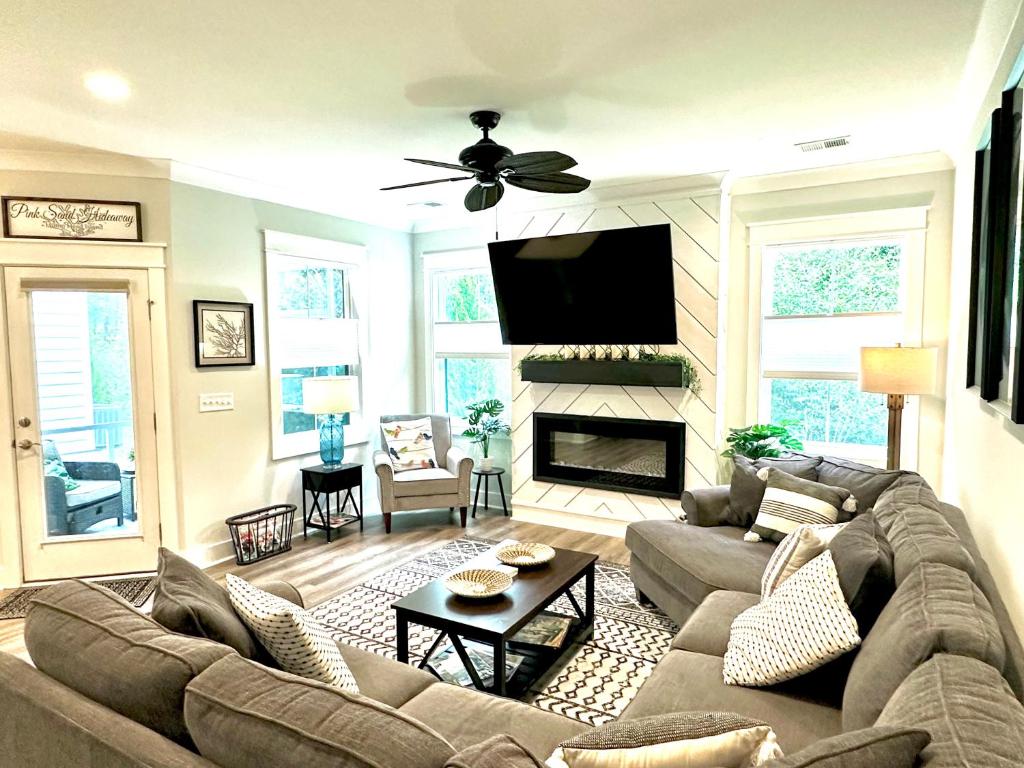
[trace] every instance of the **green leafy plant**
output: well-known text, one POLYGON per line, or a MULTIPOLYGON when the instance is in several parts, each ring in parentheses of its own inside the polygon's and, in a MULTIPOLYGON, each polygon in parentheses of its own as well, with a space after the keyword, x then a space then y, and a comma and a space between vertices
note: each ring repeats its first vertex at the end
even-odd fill
POLYGON ((786 451, 803 449, 803 443, 791 434, 790 429, 800 423, 793 420, 784 420, 778 424, 756 424, 740 428, 731 428, 726 440, 730 447, 721 454, 726 457, 732 457, 738 455, 753 459, 782 456, 786 451))
MULTIPOLYGON (((702 383, 694 363, 691 358, 680 354, 667 354, 647 352, 640 352, 638 356, 622 359, 622 362, 637 363, 678 363, 682 368, 682 386, 689 389, 696 396, 702 392, 702 383)), ((546 353, 542 354, 534 354, 525 355, 516 366, 516 371, 520 373, 522 362, 533 361, 566 362, 570 360, 578 360, 582 358, 565 358, 557 354, 546 353)), ((598 360, 610 360, 614 358, 606 357, 604 358, 592 358, 598 360)))
POLYGON ((489 456, 490 438, 499 435, 509 435, 511 430, 509 425, 498 418, 504 410, 504 404, 498 399, 488 399, 467 406, 469 428, 463 431, 462 436, 472 438, 474 442, 481 444, 484 459, 489 456))

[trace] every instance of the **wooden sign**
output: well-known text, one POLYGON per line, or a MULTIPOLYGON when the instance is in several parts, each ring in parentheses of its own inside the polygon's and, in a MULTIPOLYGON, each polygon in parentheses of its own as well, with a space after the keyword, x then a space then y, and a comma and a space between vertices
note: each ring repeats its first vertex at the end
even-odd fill
POLYGON ((4 236, 8 238, 20 238, 74 240, 142 241, 141 206, 136 202, 3 196, 2 200, 4 236))

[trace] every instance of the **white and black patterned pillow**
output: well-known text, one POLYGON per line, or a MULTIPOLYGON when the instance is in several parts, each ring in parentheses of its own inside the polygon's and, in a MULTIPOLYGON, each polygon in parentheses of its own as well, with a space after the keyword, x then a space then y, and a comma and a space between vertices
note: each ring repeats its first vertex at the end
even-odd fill
POLYGON ((234 609, 268 652, 284 671, 303 677, 334 685, 351 692, 358 692, 358 686, 337 645, 326 629, 301 607, 258 588, 229 573, 226 578, 229 596, 234 609))
POLYGON ((760 469, 757 474, 767 485, 755 522, 743 539, 750 541, 768 540, 780 542, 800 525, 807 524, 831 525, 836 523, 841 511, 856 512, 856 500, 849 491, 845 489, 795 477, 773 467, 760 469))
POLYGON ((861 641, 856 620, 846 602, 831 553, 827 550, 801 568, 778 587, 770 597, 743 612, 733 621, 723 667, 723 681, 729 685, 763 686, 783 682, 811 671, 857 647, 861 641))
POLYGON ((756 766, 783 756, 771 727, 763 722, 732 713, 693 711, 671 713, 629 720, 621 720, 605 724, 563 741, 547 761, 547 768, 619 768, 636 765, 646 768, 676 768, 680 766, 744 766, 756 766))
POLYGON ((766 599, 787 579, 795 573, 805 564, 825 551, 831 542, 844 527, 846 523, 832 525, 803 524, 786 536, 772 554, 763 573, 761 583, 761 600, 766 599))

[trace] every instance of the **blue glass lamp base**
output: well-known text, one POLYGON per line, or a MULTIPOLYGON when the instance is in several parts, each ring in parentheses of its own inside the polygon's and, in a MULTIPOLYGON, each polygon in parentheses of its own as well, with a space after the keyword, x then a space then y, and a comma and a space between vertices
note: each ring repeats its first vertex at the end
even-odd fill
POLYGON ((319 428, 320 457, 323 465, 337 466, 342 463, 344 456, 344 425, 333 415, 329 415, 319 428))

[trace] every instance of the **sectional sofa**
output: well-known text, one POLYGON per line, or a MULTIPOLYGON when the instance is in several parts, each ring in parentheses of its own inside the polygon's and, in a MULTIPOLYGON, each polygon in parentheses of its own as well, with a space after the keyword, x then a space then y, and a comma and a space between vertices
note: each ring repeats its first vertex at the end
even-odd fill
MULTIPOLYGON (((359 696, 283 673, 210 640, 174 634, 107 591, 83 582, 64 582, 37 597, 26 620, 25 641, 36 667, 0 653, 0 765, 39 768, 61 766, 132 768, 374 766, 378 768, 440 768, 453 753, 502 732, 513 736, 542 761, 560 741, 587 730, 588 726, 525 704, 446 684, 414 668, 342 643, 341 650, 359 685, 359 696)), ((871 502, 894 548, 899 588, 851 664, 833 664, 789 684, 762 689, 727 686, 722 683, 722 660, 732 618, 755 601, 761 573, 773 546, 742 542, 742 530, 719 525, 729 502, 727 488, 689 493, 682 503, 687 521, 646 522, 631 526, 627 535, 638 589, 677 619, 683 628, 622 718, 685 710, 732 711, 771 723, 788 755, 840 733, 882 724, 926 727, 934 739, 923 755, 922 766, 1020 766, 1024 749, 1024 708, 1019 701, 1024 655, 960 512, 939 503, 922 478, 908 473, 872 479, 856 475, 867 470, 830 463, 862 492, 878 488, 871 502)), ((301 598, 288 584, 276 583, 265 588, 301 605, 301 598)), ((820 476, 836 481, 825 466, 820 476)))

